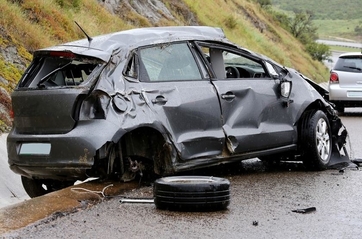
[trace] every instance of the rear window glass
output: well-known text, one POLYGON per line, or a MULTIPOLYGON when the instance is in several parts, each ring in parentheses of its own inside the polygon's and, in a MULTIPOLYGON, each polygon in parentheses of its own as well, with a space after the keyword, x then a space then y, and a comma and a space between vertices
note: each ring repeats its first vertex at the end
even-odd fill
POLYGON ((94 69, 102 63, 102 61, 89 58, 80 58, 78 59, 74 58, 50 57, 39 57, 34 59, 32 63, 27 70, 23 76, 19 84, 18 88, 46 88, 50 87, 73 86, 77 86, 87 81, 88 78, 94 69))
POLYGON ((334 68, 334 70, 344 71, 348 72, 352 72, 361 73, 362 71, 362 56, 344 56, 346 57, 341 57, 338 59, 334 68))

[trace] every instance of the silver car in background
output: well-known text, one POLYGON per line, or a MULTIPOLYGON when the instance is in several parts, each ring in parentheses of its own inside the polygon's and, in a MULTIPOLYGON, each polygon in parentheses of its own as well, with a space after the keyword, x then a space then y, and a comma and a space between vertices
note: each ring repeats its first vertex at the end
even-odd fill
POLYGON ((351 52, 349 53, 345 53, 340 55, 335 65, 330 73, 329 88, 329 100, 336 105, 336 110, 341 113, 345 112, 344 111, 345 107, 362 107, 362 52, 351 52))

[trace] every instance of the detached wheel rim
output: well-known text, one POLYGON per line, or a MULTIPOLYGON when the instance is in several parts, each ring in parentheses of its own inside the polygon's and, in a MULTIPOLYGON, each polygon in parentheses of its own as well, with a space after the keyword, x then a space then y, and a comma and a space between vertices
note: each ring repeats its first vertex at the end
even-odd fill
POLYGON ((329 160, 331 143, 330 142, 330 136, 327 122, 322 118, 321 117, 318 121, 316 129, 316 141, 317 145, 318 153, 321 159, 321 160, 325 162, 329 160))

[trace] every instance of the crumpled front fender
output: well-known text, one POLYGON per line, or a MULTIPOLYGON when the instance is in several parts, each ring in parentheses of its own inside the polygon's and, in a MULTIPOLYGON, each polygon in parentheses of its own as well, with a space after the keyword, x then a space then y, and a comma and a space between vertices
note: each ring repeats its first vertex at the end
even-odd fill
POLYGON ((330 119, 330 123, 332 135, 332 153, 331 158, 329 164, 329 168, 343 167, 348 166, 351 162, 350 154, 348 153, 347 142, 348 134, 347 130, 338 116, 334 116, 336 117, 332 119, 330 119))

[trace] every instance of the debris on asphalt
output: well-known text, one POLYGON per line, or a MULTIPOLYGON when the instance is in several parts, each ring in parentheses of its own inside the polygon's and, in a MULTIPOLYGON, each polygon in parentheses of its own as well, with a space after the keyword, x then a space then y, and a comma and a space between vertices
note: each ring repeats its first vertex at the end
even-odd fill
POLYGON ((308 207, 310 208, 300 209, 292 210, 292 212, 300 213, 304 214, 314 212, 316 211, 316 207, 308 207))
POLYGON ((91 193, 96 195, 99 196, 100 199, 106 198, 108 196, 105 194, 105 190, 108 188, 113 186, 113 184, 110 184, 106 186, 101 190, 103 191, 98 191, 90 190, 85 188, 79 187, 75 187, 71 188, 71 191, 77 193, 91 193))
POLYGON ((125 197, 120 199, 120 203, 135 203, 148 204, 152 204, 154 203, 154 199, 152 198, 129 198, 125 197))

